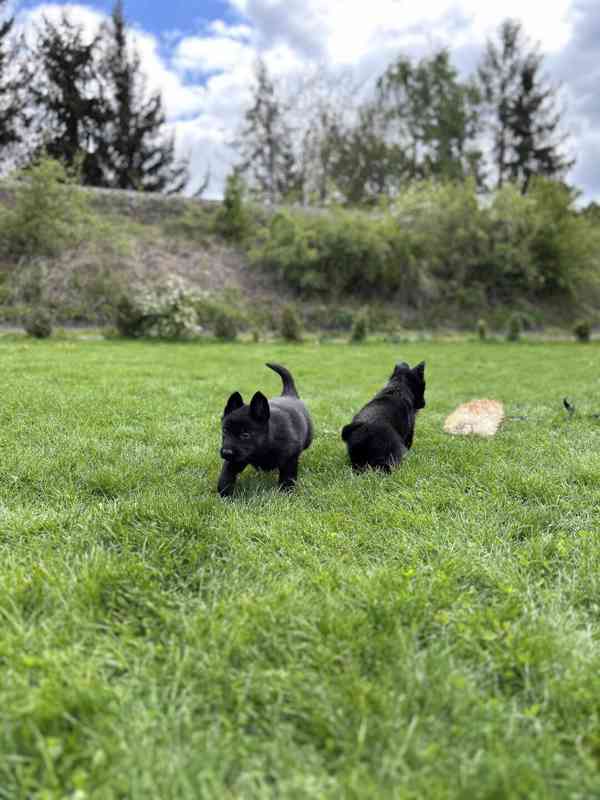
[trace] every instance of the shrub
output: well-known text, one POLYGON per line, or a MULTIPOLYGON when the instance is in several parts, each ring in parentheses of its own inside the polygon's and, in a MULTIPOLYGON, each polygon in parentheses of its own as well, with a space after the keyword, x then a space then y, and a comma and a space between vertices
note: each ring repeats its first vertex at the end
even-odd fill
POLYGON ((382 223, 363 212, 334 209, 324 214, 308 214, 302 211, 281 212, 273 216, 257 246, 250 252, 252 262, 273 270, 291 286, 302 291, 327 295, 338 293, 358 294, 380 288, 391 256, 390 244, 380 230, 382 223))
POLYGON ((367 315, 364 311, 356 316, 352 330, 351 337, 351 343, 359 343, 366 340, 368 328, 367 321, 367 315))
POLYGON ((145 316, 140 306, 127 295, 123 295, 118 301, 115 307, 115 316, 114 320, 115 326, 119 334, 126 338, 136 338, 144 335, 144 328, 145 316))
POLYGON ((591 323, 587 320, 578 320, 574 326, 573 332, 577 340, 581 342, 589 342, 591 338, 591 323))
POLYGON ((292 305, 288 304, 283 307, 282 311, 280 327, 280 332, 282 336, 286 341, 295 342, 300 342, 302 339, 301 322, 296 310, 292 305))
POLYGON ((215 224, 216 231, 225 238, 232 241, 242 241, 248 234, 250 230, 250 219, 244 204, 244 185, 239 173, 235 171, 227 177, 222 207, 216 215, 215 224))
POLYGON ((236 340, 237 335, 237 323, 235 318, 232 314, 222 311, 215 317, 214 328, 214 334, 216 338, 228 341, 236 340))
POLYGON ((331 318, 331 325, 334 329, 351 330, 354 323, 354 314, 351 310, 344 308, 336 307, 333 312, 333 316, 331 318))
POLYGON ((175 340, 189 338, 197 332, 197 319, 194 305, 196 296, 176 281, 170 281, 162 286, 133 290, 120 298, 115 310, 115 324, 120 334, 129 338, 152 337, 175 340))
POLYGON ((437 302, 447 306, 475 309, 498 303, 509 304, 524 297, 534 301, 557 294, 574 299, 591 288, 600 295, 600 232, 574 207, 575 195, 570 189, 554 181, 537 179, 525 197, 513 185, 506 185, 483 203, 471 181, 447 184, 424 181, 404 189, 393 202, 372 212, 333 208, 324 213, 288 210, 276 214, 266 223, 250 253, 251 262, 271 270, 291 287, 304 292, 338 298, 343 295, 380 296, 398 295, 404 304, 418 308, 437 302))
POLYGON ((75 246, 84 240, 92 218, 87 197, 60 163, 48 158, 44 158, 22 172, 15 194, 14 208, 1 209, 0 219, 6 250, 10 256, 52 255, 75 246))
POLYGON ((515 313, 510 316, 508 323, 507 338, 508 341, 514 342, 519 340, 521 335, 522 326, 521 315, 515 313))
POLYGON ((28 335, 38 339, 47 338, 52 335, 53 325, 53 321, 52 316, 48 310, 42 307, 35 307, 24 320, 24 329, 28 335))
POLYGON ((486 340, 487 336, 487 325, 484 319, 479 319, 477 322, 477 333, 480 340, 486 340))

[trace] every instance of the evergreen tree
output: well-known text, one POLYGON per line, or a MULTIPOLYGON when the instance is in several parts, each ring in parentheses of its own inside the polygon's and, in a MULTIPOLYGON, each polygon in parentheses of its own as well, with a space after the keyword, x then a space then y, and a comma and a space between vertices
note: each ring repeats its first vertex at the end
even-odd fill
POLYGON ((496 187, 500 189, 509 175, 508 165, 511 144, 510 129, 511 106, 518 91, 519 74, 522 66, 522 36, 520 22, 506 19, 499 29, 500 46, 496 45, 492 40, 488 40, 483 58, 478 69, 478 77, 484 101, 486 114, 492 137, 492 158, 496 173, 496 187))
MULTIPOLYGON (((12 43, 10 37, 14 22, 14 18, 6 18, 0 22, 0 154, 4 154, 7 148, 18 143, 20 139, 18 124, 20 117, 20 104, 18 94, 20 86, 16 75, 9 73, 9 67, 14 56, 12 43)), ((7 0, 0 0, 0 14, 5 4, 7 0)))
POLYGON ((458 179, 473 175, 479 182, 481 154, 477 141, 480 129, 479 105, 480 99, 477 87, 472 83, 460 82, 447 50, 441 50, 431 58, 422 60, 415 65, 403 55, 388 67, 377 83, 377 101, 386 116, 387 126, 385 134, 388 146, 395 150, 394 169, 396 182, 399 186, 405 181, 430 177, 458 179))
POLYGON ((527 192, 532 176, 539 175, 561 179, 574 162, 565 155, 563 148, 567 137, 561 133, 561 115, 556 109, 557 88, 549 84, 541 72, 543 58, 538 49, 528 42, 518 21, 507 19, 501 25, 499 31, 499 44, 489 39, 478 73, 480 84, 492 130, 492 156, 496 173, 496 187, 500 187, 508 180, 518 183, 523 194, 527 192))
POLYGON ((293 149, 292 132, 286 117, 288 110, 284 103, 276 97, 276 88, 263 61, 258 61, 253 101, 253 105, 245 112, 245 125, 238 139, 234 144, 240 154, 241 160, 237 170, 245 176, 251 189, 273 203, 290 196, 302 194, 302 178, 293 149))
POLYGON ((43 151, 66 166, 77 168, 84 184, 98 185, 101 176, 96 145, 96 135, 105 122, 104 106, 99 93, 95 57, 98 44, 98 36, 87 42, 82 26, 70 21, 65 13, 56 25, 46 17, 38 31, 28 67, 28 88, 34 107, 32 122, 33 135, 37 138, 35 154, 43 151))
POLYGON ((123 189, 133 189, 151 192, 177 192, 184 187, 188 179, 187 163, 176 160, 174 137, 165 135, 164 128, 166 120, 160 92, 148 93, 139 54, 132 49, 128 40, 122 1, 117 0, 110 20, 101 30, 103 52, 100 71, 103 101, 107 122, 98 133, 98 148, 102 172, 101 185, 123 189))

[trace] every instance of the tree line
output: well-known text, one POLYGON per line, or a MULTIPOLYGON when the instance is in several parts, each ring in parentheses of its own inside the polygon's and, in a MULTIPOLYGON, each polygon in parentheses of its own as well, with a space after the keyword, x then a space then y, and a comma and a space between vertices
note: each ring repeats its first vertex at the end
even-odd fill
MULTIPOLYGON (((233 146, 238 155, 233 176, 241 176, 255 195, 272 202, 293 201, 318 205, 334 200, 350 205, 369 205, 384 197, 395 197, 414 181, 471 179, 479 190, 496 189, 511 181, 526 195, 534 176, 562 179, 574 162, 568 156, 556 88, 543 73, 543 54, 527 38, 519 22, 508 18, 500 25, 496 37, 488 41, 474 76, 461 78, 446 48, 416 62, 401 53, 366 91, 349 80, 329 80, 319 73, 299 78, 294 86, 284 86, 270 74, 264 61, 258 61, 250 103, 233 146)), ((122 0, 117 0, 111 16, 91 38, 64 13, 56 23, 45 17, 28 39, 14 36, 14 19, 0 23, 0 169, 14 163, 27 164, 46 154, 76 172, 83 184, 146 191, 180 191, 189 180, 187 161, 176 158, 173 137, 167 134, 161 93, 148 90, 141 60, 129 38, 122 0)), ((8 0, 0 0, 0 11, 8 0)))
POLYGON ((235 144, 239 157, 234 174, 242 177, 254 193, 273 202, 295 199, 318 204, 334 198, 348 205, 367 205, 385 197, 394 197, 416 180, 473 180, 480 190, 501 188, 507 181, 517 185, 526 195, 535 176, 562 180, 574 162, 568 156, 558 103, 558 90, 543 73, 543 54, 528 40, 519 21, 506 19, 499 27, 496 37, 488 40, 475 74, 462 80, 446 48, 416 62, 401 54, 390 64, 357 103, 358 87, 336 86, 319 76, 290 91, 270 75, 264 60, 258 63, 252 101, 235 144))
MULTIPOLYGON (((6 170, 9 165, 25 165, 46 154, 74 172, 84 185, 145 191, 180 191, 188 181, 187 162, 176 158, 174 138, 164 131, 166 119, 160 92, 148 90, 140 58, 128 35, 122 0, 117 0, 110 18, 100 26, 90 41, 82 27, 63 14, 57 23, 45 16, 30 38, 14 37, 14 18, 6 19, 0 26, 0 165, 6 170)), ((0 12, 7 1, 0 0, 0 12)))

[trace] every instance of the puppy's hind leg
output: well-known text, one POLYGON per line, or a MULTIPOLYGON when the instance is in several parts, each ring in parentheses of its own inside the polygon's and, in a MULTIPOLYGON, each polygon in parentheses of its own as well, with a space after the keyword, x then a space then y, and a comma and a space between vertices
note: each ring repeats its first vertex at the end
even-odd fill
POLYGON ((392 469, 400 465, 404 457, 408 453, 408 449, 399 436, 392 442, 390 451, 387 455, 384 468, 384 471, 389 473, 392 469))
POLYGON ((299 456, 296 455, 290 459, 280 467, 279 474, 279 488, 283 491, 290 491, 294 488, 297 478, 299 456))
POLYGON ((237 475, 244 469, 245 465, 238 465, 230 462, 224 461, 218 484, 218 492, 223 497, 227 497, 232 495, 235 485, 237 475))

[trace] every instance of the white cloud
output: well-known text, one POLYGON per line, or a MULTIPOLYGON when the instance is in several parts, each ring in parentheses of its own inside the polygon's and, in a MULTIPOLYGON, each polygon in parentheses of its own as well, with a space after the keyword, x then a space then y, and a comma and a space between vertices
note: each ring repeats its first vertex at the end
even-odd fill
POLYGON ((445 40, 454 47, 468 44, 474 40, 482 41, 508 16, 519 18, 547 52, 558 49, 568 41, 571 28, 568 15, 571 0, 554 0, 553 4, 544 0, 504 0, 503 4, 469 0, 421 0, 416 3, 411 0, 371 0, 366 4, 341 0, 230 0, 230 5, 247 20, 256 31, 272 41, 284 39, 307 55, 314 56, 318 53, 332 63, 355 63, 379 47, 414 45, 417 40, 424 47, 445 40), (456 20, 462 21, 461 30, 454 24, 456 20))
POLYGON ((174 60, 175 67, 181 71, 204 73, 233 70, 241 65, 249 66, 255 57, 253 48, 235 39, 220 35, 218 36, 192 37, 184 38, 178 44, 175 51, 174 60))
POLYGON ((208 26, 208 30, 217 36, 225 36, 232 39, 247 40, 251 39, 252 35, 252 29, 247 25, 230 25, 219 19, 218 19, 211 22, 208 26))

